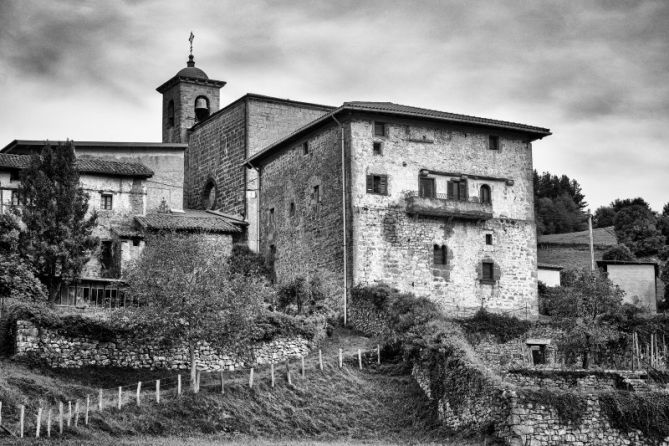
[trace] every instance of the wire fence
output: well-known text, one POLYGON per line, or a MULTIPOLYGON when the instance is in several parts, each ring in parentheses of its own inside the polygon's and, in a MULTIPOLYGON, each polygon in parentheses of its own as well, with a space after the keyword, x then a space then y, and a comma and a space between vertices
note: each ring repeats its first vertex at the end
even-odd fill
POLYGON ((318 349, 318 357, 313 359, 309 365, 303 356, 284 359, 285 370, 281 372, 278 368, 279 361, 231 370, 222 370, 209 371, 198 369, 193 380, 181 374, 167 374, 147 382, 140 382, 99 389, 82 397, 71 400, 54 400, 47 403, 41 398, 34 404, 23 404, 16 406, 5 406, 0 400, 0 433, 14 437, 57 438, 66 435, 77 434, 79 429, 95 429, 90 420, 93 413, 117 413, 130 407, 140 407, 150 405, 158 405, 178 400, 187 392, 198 394, 202 390, 224 394, 226 385, 237 384, 242 378, 245 385, 252 389, 257 387, 260 379, 268 381, 271 389, 275 387, 281 375, 289 386, 295 386, 293 379, 306 379, 309 373, 325 373, 333 364, 340 369, 352 366, 362 370, 372 363, 381 364, 381 350, 378 344, 376 349, 363 351, 359 348, 356 355, 346 354, 340 348, 336 357, 324 358, 322 351, 318 349))

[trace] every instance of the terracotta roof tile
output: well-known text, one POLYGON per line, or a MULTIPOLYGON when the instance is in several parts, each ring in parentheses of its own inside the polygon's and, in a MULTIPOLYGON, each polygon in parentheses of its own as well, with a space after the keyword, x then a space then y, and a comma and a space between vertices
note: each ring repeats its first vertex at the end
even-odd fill
POLYGON ((217 233, 238 233, 242 230, 230 220, 222 216, 203 211, 193 210, 187 210, 182 213, 154 213, 143 216, 136 216, 135 219, 143 228, 150 230, 199 231, 217 233))
MULTIPOLYGON (((80 173, 109 175, 116 176, 141 177, 147 178, 153 176, 153 171, 147 167, 140 163, 111 161, 96 159, 78 159, 77 166, 80 173)), ((30 165, 30 155, 19 155, 0 153, 0 168, 21 169, 25 169, 30 165)))

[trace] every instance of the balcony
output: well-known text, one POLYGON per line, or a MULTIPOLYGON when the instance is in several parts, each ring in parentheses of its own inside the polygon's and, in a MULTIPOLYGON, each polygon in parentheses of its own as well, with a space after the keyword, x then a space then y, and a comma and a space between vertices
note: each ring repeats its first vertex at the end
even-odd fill
POLYGON ((481 203, 477 201, 464 201, 449 199, 443 194, 437 194, 437 198, 420 197, 417 192, 413 191, 406 194, 406 212, 410 214, 470 220, 487 220, 493 218, 492 209, 491 203, 481 203))

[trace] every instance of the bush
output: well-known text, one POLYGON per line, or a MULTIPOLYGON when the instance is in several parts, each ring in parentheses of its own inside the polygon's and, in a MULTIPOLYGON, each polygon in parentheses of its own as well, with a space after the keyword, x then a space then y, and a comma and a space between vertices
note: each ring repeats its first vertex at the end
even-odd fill
POLYGON ((321 277, 326 273, 319 272, 308 278, 298 276, 287 282, 282 283, 277 286, 277 292, 278 296, 275 308, 288 314, 305 315, 323 315, 331 319, 335 318, 338 311, 336 292, 331 286, 332 282, 326 278, 321 277))
POLYGON ((599 395, 599 401, 602 412, 607 416, 612 427, 624 432, 632 432, 639 430, 648 438, 655 439, 659 445, 669 434, 669 395, 654 393, 650 394, 623 392, 613 392, 599 395))
POLYGON ((309 317, 299 316, 293 316, 278 312, 267 311, 259 315, 255 320, 255 326, 252 339, 259 342, 267 342, 281 336, 285 337, 300 336, 316 344, 325 337, 326 320, 324 316, 319 317, 313 316, 309 317))
POLYGON ((500 343, 504 343, 522 336, 531 328, 532 324, 530 321, 519 319, 516 317, 491 313, 481 308, 472 318, 462 320, 461 324, 468 336, 473 337, 480 336, 483 334, 493 335, 500 343))
POLYGON ((632 252, 627 246, 622 244, 618 244, 605 252, 602 257, 603 260, 618 261, 633 261, 637 259, 632 252))
POLYGON ((270 281, 272 277, 272 271, 265 260, 263 256, 250 250, 247 245, 234 245, 230 256, 228 260, 228 263, 230 274, 237 274, 248 277, 263 277, 270 281))

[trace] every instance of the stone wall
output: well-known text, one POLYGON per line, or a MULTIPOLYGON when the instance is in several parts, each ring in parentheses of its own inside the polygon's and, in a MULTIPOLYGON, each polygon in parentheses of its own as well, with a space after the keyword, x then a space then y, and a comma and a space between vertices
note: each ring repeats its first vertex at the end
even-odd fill
POLYGON ((371 303, 352 300, 348 310, 348 317, 347 321, 350 326, 368 336, 384 336, 389 334, 389 325, 387 316, 379 310, 371 303))
POLYGON ((322 272, 328 272, 326 279, 332 282, 333 289, 341 288, 343 278, 342 189, 339 129, 332 124, 328 129, 312 135, 305 140, 296 142, 292 147, 282 151, 262 166, 261 182, 263 190, 260 206, 261 252, 273 257, 277 279, 282 281, 298 276, 307 276, 322 272), (304 153, 302 143, 308 142, 308 153, 304 153))
POLYGON ((216 189, 216 208, 220 208, 229 213, 245 215, 245 169, 242 164, 246 156, 246 102, 236 101, 217 113, 204 123, 194 128, 189 137, 185 168, 185 201, 188 208, 201 209, 205 207, 205 189, 210 182, 214 182, 216 189))
POLYGON ((668 445, 669 441, 656 442, 644 436, 639 432, 622 432, 612 427, 606 415, 602 412, 597 394, 585 394, 581 396, 585 399, 585 411, 581 414, 582 422, 578 425, 563 421, 555 409, 547 404, 541 404, 525 397, 521 393, 513 391, 507 391, 496 401, 496 407, 502 410, 497 418, 496 435, 508 445, 519 446, 529 445, 536 446, 556 446, 560 445, 589 446, 658 445, 668 445))
POLYGON ((473 313, 483 306, 493 311, 509 312, 520 317, 533 317, 537 316, 536 238, 533 210, 532 159, 530 145, 522 135, 510 133, 500 135, 501 150, 488 150, 487 143, 490 130, 372 116, 354 116, 350 124, 351 154, 351 197, 353 209, 353 263, 355 283, 386 283, 402 291, 429 297, 441 305, 445 313, 456 317, 473 313), (429 177, 433 178, 437 195, 445 199, 447 181, 467 176, 466 187, 469 196, 478 199, 481 187, 486 184, 492 192, 491 219, 469 220, 450 215, 440 217, 417 215, 407 212, 407 194, 418 193, 419 175, 426 169, 430 171, 429 177), (387 175, 387 194, 368 193, 366 183, 367 175, 387 175), (434 268, 434 245, 447 247, 448 258, 446 268, 434 268), (494 263, 495 274, 492 282, 482 282, 481 265, 484 260, 494 263), (382 119, 386 125, 386 135, 378 136, 373 135, 374 119, 382 119), (373 146, 374 142, 382 144, 381 154, 375 153, 373 146), (487 243, 486 236, 491 236, 492 244, 487 243))
POLYGON ((533 338, 550 339, 551 343, 546 346, 546 354, 547 366, 554 366, 558 360, 556 342, 558 337, 562 335, 561 331, 546 325, 536 324, 522 336, 504 343, 499 343, 494 336, 484 336, 474 343, 474 349, 486 366, 497 371, 505 371, 514 368, 520 368, 532 365, 526 341, 533 338))
MULTIPOLYGON (((71 338, 63 336, 53 330, 36 327, 33 323, 26 321, 16 321, 16 334, 15 357, 45 364, 53 368, 76 368, 90 366, 159 369, 188 369, 190 365, 189 353, 185 345, 171 346, 145 339, 118 337, 114 341, 106 342, 83 337, 71 338)), ((309 342, 303 338, 279 338, 253 347, 254 363, 262 364, 301 356, 309 353, 309 342)), ((205 343, 197 348, 196 359, 198 367, 203 370, 233 370, 245 365, 243 360, 235 355, 222 352, 205 343)))

